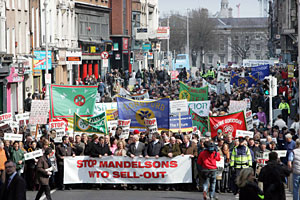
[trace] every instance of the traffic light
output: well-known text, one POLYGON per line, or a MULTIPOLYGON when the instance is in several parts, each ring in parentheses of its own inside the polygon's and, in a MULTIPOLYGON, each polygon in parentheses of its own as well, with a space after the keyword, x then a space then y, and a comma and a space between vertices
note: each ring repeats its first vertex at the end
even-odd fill
POLYGON ((263 88, 265 96, 266 95, 270 95, 270 84, 269 79, 264 79, 263 84, 263 88))
POLYGON ((132 50, 130 53, 130 64, 133 64, 134 60, 134 52, 132 50))

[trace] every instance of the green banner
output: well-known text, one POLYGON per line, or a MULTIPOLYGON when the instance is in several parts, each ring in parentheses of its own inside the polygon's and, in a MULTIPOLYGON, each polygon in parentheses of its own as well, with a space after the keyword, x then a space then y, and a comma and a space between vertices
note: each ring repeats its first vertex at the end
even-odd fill
POLYGON ((191 109, 190 110, 190 115, 192 116, 192 120, 193 126, 196 126, 199 131, 200 131, 202 135, 206 135, 205 134, 208 130, 208 118, 206 117, 202 117, 198 115, 191 109))
POLYGON ((189 101, 203 101, 208 100, 208 86, 200 88, 196 88, 190 87, 181 82, 180 83, 180 88, 179 99, 187 99, 189 101))
POLYGON ((50 108, 51 118, 73 118, 74 113, 76 113, 82 117, 89 117, 93 116, 94 109, 96 100, 97 90, 97 86, 80 86, 58 85, 50 85, 50 108))
POLYGON ((107 126, 105 116, 106 118, 105 113, 92 117, 86 118, 82 118, 78 115, 75 112, 74 117, 74 131, 77 132, 96 133, 107 133, 107 126))

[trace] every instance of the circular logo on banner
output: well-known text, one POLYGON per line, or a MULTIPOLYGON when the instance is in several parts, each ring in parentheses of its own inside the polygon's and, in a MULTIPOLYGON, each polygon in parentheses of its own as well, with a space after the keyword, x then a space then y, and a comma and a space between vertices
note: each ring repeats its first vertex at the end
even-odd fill
POLYGON ((155 116, 153 112, 153 111, 148 108, 141 108, 143 109, 139 109, 136 113, 136 119, 138 122, 140 124, 144 126, 145 126, 145 121, 144 121, 146 118, 149 119, 155 118, 155 116))
POLYGON ((223 129, 225 134, 232 134, 234 130, 234 127, 231 125, 226 125, 223 129))
POLYGON ((188 91, 184 90, 182 91, 181 91, 179 95, 179 99, 185 99, 190 100, 190 95, 188 91))
POLYGON ((246 86, 244 85, 248 84, 248 80, 245 78, 239 78, 238 81, 238 86, 246 86))
POLYGON ((84 121, 85 120, 79 119, 77 123, 77 126, 81 131, 85 131, 89 129, 89 125, 84 121))
POLYGON ((74 102, 77 106, 83 106, 85 103, 85 97, 81 95, 77 95, 76 97, 75 95, 74 102))

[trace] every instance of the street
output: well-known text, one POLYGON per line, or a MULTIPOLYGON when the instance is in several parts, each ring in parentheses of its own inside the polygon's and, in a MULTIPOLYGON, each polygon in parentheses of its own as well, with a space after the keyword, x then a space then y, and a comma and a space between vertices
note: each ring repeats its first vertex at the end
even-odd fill
MULTIPOLYGON (((84 199, 89 200, 100 200, 98 199, 105 200, 125 200, 140 199, 141 197, 145 200, 202 200, 202 192, 198 192, 170 191, 140 191, 126 190, 128 191, 120 190, 69 190, 63 191, 57 190, 52 190, 53 193, 51 195, 53 200, 65 200, 69 199, 74 200, 80 200, 84 199), (88 196, 88 199, 85 198, 88 196)), ((217 194, 218 200, 234 200, 236 199, 231 192, 231 194, 217 194)), ((31 200, 35 199, 37 192, 27 191, 27 200, 31 200)), ((287 192, 286 196, 286 200, 292 200, 292 195, 287 192)), ((45 196, 42 196, 41 200, 46 199, 45 196)))

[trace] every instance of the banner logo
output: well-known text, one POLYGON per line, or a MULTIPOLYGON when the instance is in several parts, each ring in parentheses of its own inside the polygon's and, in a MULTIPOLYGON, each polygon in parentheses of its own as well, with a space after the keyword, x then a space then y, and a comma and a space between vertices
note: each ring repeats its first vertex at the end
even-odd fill
POLYGON ((184 90, 180 92, 179 99, 185 99, 189 100, 190 99, 190 95, 188 91, 184 90))
POLYGON ((244 78, 239 78, 238 83, 238 85, 242 86, 246 86, 244 85, 248 84, 248 80, 244 78))
POLYGON ((79 119, 77 123, 77 127, 82 131, 87 131, 89 129, 89 125, 84 121, 85 120, 79 119))
POLYGON ((77 95, 76 97, 75 95, 74 102, 77 106, 83 106, 85 103, 85 97, 81 95, 77 95))
POLYGON ((234 131, 234 127, 232 125, 228 125, 224 127, 224 133, 227 134, 232 134, 234 131))
POLYGON ((153 112, 153 111, 148 108, 141 108, 143 109, 139 109, 136 113, 136 119, 138 123, 144 126, 145 126, 145 119, 150 119, 155 118, 155 116, 153 112))

